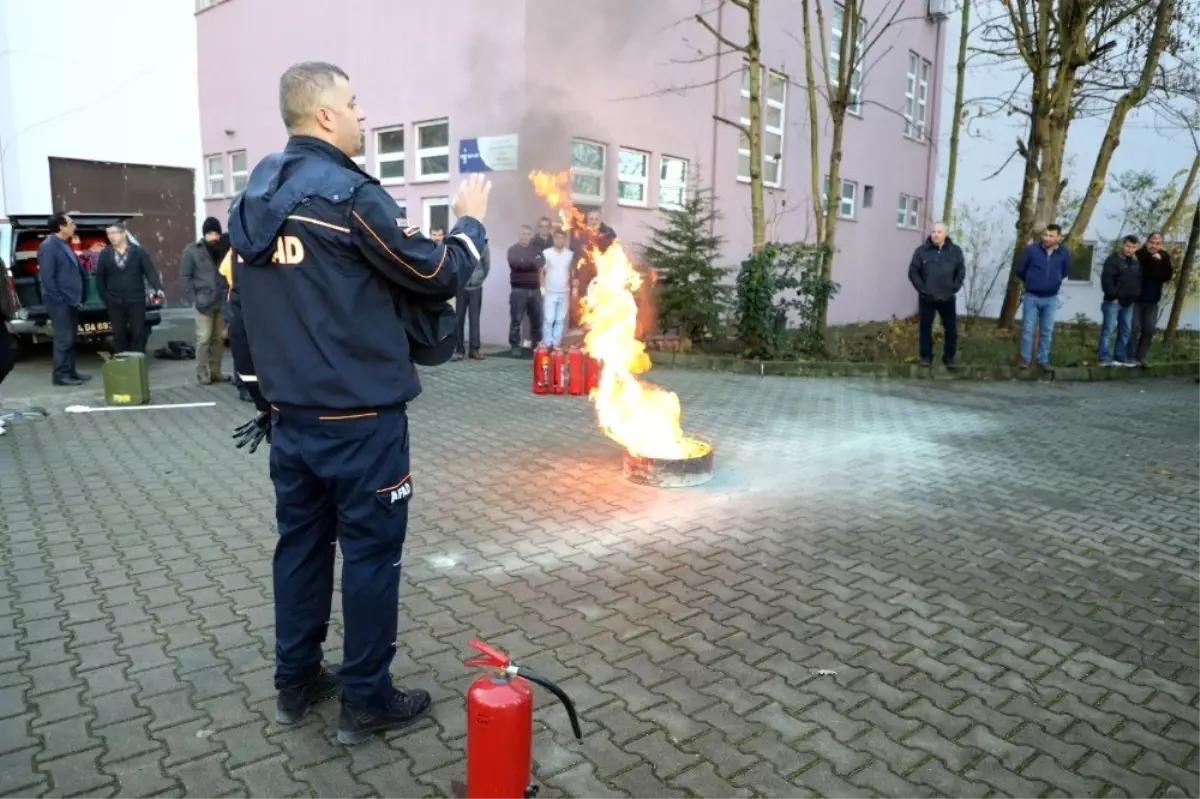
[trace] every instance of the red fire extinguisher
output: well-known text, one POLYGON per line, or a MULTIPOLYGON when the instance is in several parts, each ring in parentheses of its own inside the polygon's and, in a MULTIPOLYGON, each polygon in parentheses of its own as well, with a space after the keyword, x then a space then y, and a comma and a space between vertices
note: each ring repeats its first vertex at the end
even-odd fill
POLYGON ((552 354, 551 361, 553 376, 552 389, 554 394, 564 394, 567 389, 569 364, 566 354, 560 349, 555 349, 552 354))
POLYGON ((573 703, 563 690, 550 681, 513 662, 509 656, 477 639, 471 639, 469 645, 483 654, 466 661, 466 665, 488 668, 491 672, 476 678, 467 691, 467 799, 531 799, 538 794, 538 787, 532 783, 532 739, 533 693, 528 683, 540 685, 553 693, 564 705, 575 737, 582 741, 582 733, 573 703))
POLYGON ((585 361, 582 350, 574 346, 569 352, 567 357, 569 373, 568 390, 569 395, 582 395, 585 391, 586 384, 585 361))
POLYGON ((547 394, 551 389, 552 381, 551 354, 549 349, 544 346, 539 346, 534 350, 533 369, 533 377, 532 390, 534 394, 547 394))
POLYGON ((600 380, 601 362, 597 359, 589 355, 587 359, 587 371, 586 392, 590 394, 593 390, 598 388, 600 380))

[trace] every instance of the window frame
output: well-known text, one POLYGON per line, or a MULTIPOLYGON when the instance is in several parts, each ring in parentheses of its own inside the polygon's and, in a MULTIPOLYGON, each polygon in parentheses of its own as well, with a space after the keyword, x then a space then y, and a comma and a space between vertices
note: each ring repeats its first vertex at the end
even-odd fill
POLYGON ((658 205, 660 209, 675 210, 681 210, 687 202, 687 183, 690 164, 688 159, 661 153, 659 165, 659 200, 658 205), (683 164, 681 181, 668 180, 664 178, 665 167, 668 160, 683 164), (678 188, 680 200, 678 204, 663 201, 664 185, 672 190, 678 188))
POLYGON ((432 119, 413 124, 415 151, 416 173, 411 181, 415 183, 426 182, 445 181, 449 180, 453 160, 450 153, 450 147, 452 142, 449 118, 432 119), (426 129, 445 125, 447 144, 421 148, 421 132, 426 129), (427 174, 423 172, 423 158, 444 156, 446 160, 446 171, 441 173, 433 173, 427 174))
POLYGON ((248 183, 250 171, 247 151, 244 149, 228 152, 230 171, 230 182, 232 194, 236 195, 242 192, 248 183), (244 161, 244 167, 241 171, 234 169, 234 160, 237 155, 241 155, 244 161), (239 177, 245 181, 239 189, 238 184, 239 177))
POLYGON ((649 207, 649 189, 651 153, 637 148, 622 146, 618 146, 617 182, 617 204, 623 206, 637 207, 642 208, 649 207), (643 174, 640 179, 625 175, 621 171, 621 156, 627 153, 642 158, 643 174), (623 197, 621 187, 626 183, 640 185, 642 189, 642 197, 641 202, 623 197))
POLYGON ((905 230, 921 230, 921 215, 923 211, 923 198, 902 192, 898 196, 898 202, 896 208, 896 227, 905 230), (902 202, 904 206, 904 221, 900 222, 901 206, 902 202))
POLYGON ((1085 279, 1079 279, 1071 276, 1071 271, 1079 261, 1073 251, 1068 253, 1070 260, 1066 282, 1075 285, 1089 285, 1093 283, 1095 271, 1096 251, 1098 243, 1096 240, 1082 240, 1077 250, 1091 252, 1091 258, 1087 261, 1088 277, 1085 279))
POLYGON ((766 134, 778 135, 779 139, 779 149, 778 154, 774 161, 776 168, 776 177, 774 181, 767 180, 766 173, 763 177, 763 185, 772 188, 780 188, 783 183, 783 175, 786 122, 786 111, 788 95, 788 78, 786 74, 775 70, 766 69, 766 90, 762 121, 764 172, 769 157, 766 148, 766 134), (779 101, 772 100, 770 96, 770 83, 772 76, 779 78, 783 91, 783 99, 779 101), (774 107, 780 111, 780 125, 776 127, 768 126, 766 109, 774 107))
POLYGON ((383 185, 402 185, 406 183, 408 174, 406 153, 408 144, 407 125, 396 125, 374 129, 375 167, 373 174, 383 185), (402 135, 402 148, 398 151, 385 152, 381 146, 381 136, 388 133, 393 133, 399 131, 402 135), (386 163, 396 163, 397 161, 403 165, 403 175, 398 177, 382 177, 383 166, 386 163))
POLYGON ((928 141, 929 109, 930 105, 929 84, 932 71, 932 63, 914 51, 909 51, 906 70, 905 101, 903 114, 905 121, 904 136, 916 142, 924 143, 928 141))
POLYGON ((572 137, 571 146, 571 163, 569 174, 572 200, 578 203, 593 205, 602 205, 605 200, 605 188, 607 165, 607 145, 592 139, 581 137, 572 137), (592 145, 599 148, 601 153, 601 166, 598 170, 592 167, 582 166, 577 166, 574 161, 574 147, 576 142, 592 145), (587 176, 599 178, 599 194, 595 196, 577 193, 575 189, 574 179, 577 174, 587 176))
MULTIPOLYGON (((841 178, 841 186, 839 192, 839 205, 837 216, 838 220, 857 221, 856 215, 858 208, 858 182, 851 179, 841 178), (851 210, 849 215, 842 214, 842 209, 845 202, 845 189, 847 185, 852 186, 852 195, 850 200, 851 210)), ((830 176, 826 173, 823 184, 822 208, 824 213, 828 213, 828 203, 830 183, 830 176)))
MULTIPOLYGON (((847 113, 859 118, 863 117, 862 90, 864 67, 864 50, 866 42, 866 29, 860 13, 857 29, 857 53, 851 78, 850 101, 847 107, 847 113)), ((839 17, 844 18, 844 4, 835 2, 831 22, 830 32, 829 71, 831 88, 837 89, 840 61, 840 44, 842 23, 838 22, 839 17)))
POLYGON ((228 185, 225 167, 225 153, 205 155, 204 160, 205 184, 205 197, 211 199, 219 199, 227 196, 228 185), (215 175, 211 172, 211 167, 214 161, 220 166, 220 172, 215 175), (220 192, 216 193, 212 191, 213 183, 216 179, 220 181, 220 192))
MULTIPOLYGON (((437 196, 435 197, 425 197, 421 199, 422 215, 422 230, 425 236, 429 236, 431 232, 432 222, 431 210, 436 207, 446 207, 446 229, 447 237, 454 223, 454 219, 449 196, 437 196)), ((406 219, 408 211, 406 203, 405 207, 406 219)))

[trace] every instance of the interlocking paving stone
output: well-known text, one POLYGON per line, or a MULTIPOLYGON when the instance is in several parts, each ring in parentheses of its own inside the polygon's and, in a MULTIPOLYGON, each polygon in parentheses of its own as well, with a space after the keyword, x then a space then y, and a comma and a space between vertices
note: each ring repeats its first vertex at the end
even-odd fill
MULTIPOLYGON (((330 702, 292 730, 273 724, 272 498, 265 452, 250 456, 231 447, 228 432, 250 414, 226 389, 155 388, 156 402, 216 398, 214 409, 68 416, 11 426, 0 452, 0 795, 452 796, 463 788, 467 638, 479 634, 565 686, 580 709, 585 738, 575 742, 557 702, 538 692, 533 757, 543 796, 773 796, 1198 795, 1198 608, 1199 400, 1193 382, 1168 380, 1087 384, 824 381, 662 371, 651 376, 680 395, 686 427, 716 441, 717 476, 703 488, 658 492, 623 482, 618 449, 597 431, 586 399, 529 396, 526 364, 500 358, 424 371, 425 394, 412 405, 414 496, 404 564, 396 676, 435 695, 435 720, 347 750, 331 738, 338 708, 330 702)), ((337 599, 327 654, 336 664, 342 632, 337 599)))

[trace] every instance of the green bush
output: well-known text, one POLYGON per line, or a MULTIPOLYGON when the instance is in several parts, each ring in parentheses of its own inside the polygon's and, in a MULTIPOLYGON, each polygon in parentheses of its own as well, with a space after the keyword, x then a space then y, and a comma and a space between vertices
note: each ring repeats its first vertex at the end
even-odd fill
POLYGON ((761 359, 778 359, 798 356, 823 357, 828 353, 821 323, 821 311, 838 291, 839 285, 821 276, 822 246, 801 243, 769 243, 743 261, 737 277, 737 300, 736 311, 737 329, 744 356, 761 359), (789 318, 795 318, 796 326, 789 329, 789 318))

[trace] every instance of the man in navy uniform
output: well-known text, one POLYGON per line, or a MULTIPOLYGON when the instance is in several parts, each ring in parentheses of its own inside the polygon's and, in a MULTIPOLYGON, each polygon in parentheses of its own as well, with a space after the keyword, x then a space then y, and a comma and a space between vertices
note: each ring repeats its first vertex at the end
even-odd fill
POLYGON ((342 705, 336 738, 345 745, 363 742, 376 732, 409 727, 428 713, 433 703, 427 691, 394 687, 389 674, 397 633, 399 571, 414 480, 410 474, 407 406, 421 391, 414 362, 433 365, 450 359, 456 344, 456 317, 449 302, 474 270, 487 243, 483 224, 491 184, 474 174, 461 187, 453 205, 458 223, 440 244, 420 234, 376 179, 362 172, 350 158, 361 152, 365 116, 342 69, 326 63, 302 63, 289 68, 280 79, 280 105, 289 138, 284 151, 267 156, 252 172, 246 189, 230 208, 229 233, 235 255, 231 291, 231 339, 236 369, 254 396, 270 441, 270 473, 276 491, 278 539, 274 560, 277 722, 294 725, 316 703, 340 692, 342 705), (338 676, 321 665, 334 583, 335 546, 340 542, 343 555, 342 588, 345 651, 338 676))

